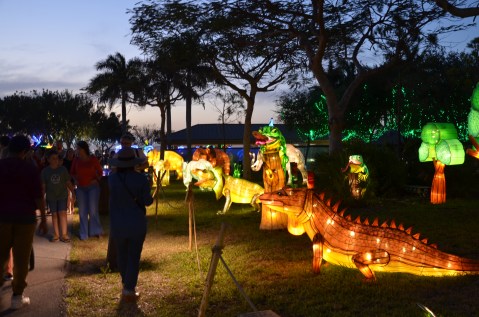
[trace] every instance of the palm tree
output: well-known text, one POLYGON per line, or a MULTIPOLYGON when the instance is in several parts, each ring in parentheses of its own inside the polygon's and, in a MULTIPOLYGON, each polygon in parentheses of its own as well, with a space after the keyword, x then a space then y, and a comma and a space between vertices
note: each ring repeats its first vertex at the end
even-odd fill
POLYGON ((131 59, 127 62, 124 56, 117 51, 114 55, 110 55, 104 60, 100 61, 96 64, 96 68, 99 73, 89 83, 85 90, 92 94, 99 94, 99 102, 108 102, 110 111, 116 101, 121 100, 121 118, 122 132, 127 132, 126 109, 127 102, 131 102, 138 89, 138 79, 142 61, 138 58, 131 59))

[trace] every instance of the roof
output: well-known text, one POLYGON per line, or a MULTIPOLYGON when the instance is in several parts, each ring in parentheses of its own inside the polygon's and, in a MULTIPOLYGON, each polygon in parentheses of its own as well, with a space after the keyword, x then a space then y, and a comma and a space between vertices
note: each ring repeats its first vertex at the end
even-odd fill
MULTIPOLYGON (((191 127, 191 141, 192 145, 209 145, 222 144, 243 145, 244 124, 198 124, 191 127)), ((287 128, 285 124, 275 124, 275 127, 279 128, 288 143, 293 144, 304 144, 305 142, 300 139, 295 131, 287 128)), ((171 133, 168 137, 169 143, 172 145, 186 145, 186 129, 184 129, 179 131, 171 133)), ((262 124, 251 124, 251 131, 256 131, 263 127, 268 125, 268 123, 262 124)), ((327 140, 320 140, 312 142, 312 144, 321 145, 326 145, 328 144, 327 140)), ((251 144, 255 143, 254 135, 250 135, 251 144)))

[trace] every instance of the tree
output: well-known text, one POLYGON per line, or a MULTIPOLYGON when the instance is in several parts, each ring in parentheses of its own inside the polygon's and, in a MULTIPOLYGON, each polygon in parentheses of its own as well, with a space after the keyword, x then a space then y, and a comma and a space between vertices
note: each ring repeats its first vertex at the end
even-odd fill
POLYGON ((95 76, 89 83, 85 90, 92 94, 99 93, 99 98, 100 102, 108 102, 110 110, 119 99, 121 104, 122 131, 127 132, 126 109, 126 104, 134 100, 133 96, 139 90, 138 83, 139 70, 141 66, 141 60, 137 58, 133 58, 127 62, 123 55, 118 52, 113 55, 109 55, 105 60, 100 61, 96 64, 96 68, 100 73, 95 76))
MULTIPOLYGON (((176 71, 182 76, 186 86, 183 93, 186 105, 186 140, 188 151, 187 157, 191 159, 192 154, 191 143, 191 127, 192 107, 193 101, 202 102, 203 92, 207 90, 209 83, 214 79, 212 74, 211 69, 205 61, 207 48, 200 41, 201 36, 198 34, 198 30, 194 28, 178 28, 175 24, 171 22, 182 18, 186 14, 182 10, 186 10, 188 14, 195 15, 195 11, 188 11, 192 8, 184 4, 181 10, 176 6, 174 1, 161 1, 158 3, 140 4, 128 12, 132 14, 130 21, 133 35, 132 43, 138 46, 147 55, 154 56, 158 47, 169 50, 177 68, 176 71)), ((167 124, 167 133, 171 132, 171 125, 167 124)))
MULTIPOLYGON (((260 48, 251 46, 251 42, 260 40, 249 30, 253 30, 247 20, 238 14, 238 9, 235 5, 242 6, 242 2, 232 2, 230 7, 221 1, 204 2, 200 1, 183 2, 179 1, 159 1, 165 6, 150 6, 149 11, 155 13, 146 16, 165 17, 161 25, 153 23, 151 28, 145 29, 136 29, 135 31, 146 36, 141 37, 143 44, 153 49, 161 48, 162 41, 156 41, 170 30, 181 30, 185 32, 195 29, 202 47, 208 48, 207 55, 205 59, 212 70, 217 82, 221 85, 226 86, 241 95, 246 101, 246 110, 243 140, 244 152, 244 162, 249 162, 249 157, 251 130, 251 120, 257 93, 270 91, 291 74, 293 68, 286 63, 293 54, 287 53, 284 47, 279 51, 266 46, 260 48), (161 15, 163 8, 167 14, 161 15)), ((244 177, 248 179, 251 173, 250 164, 244 164, 244 177)), ((278 35, 277 40, 283 40, 278 35)))
POLYGON ((183 99, 185 87, 184 83, 179 75, 171 58, 170 51, 165 50, 156 52, 155 59, 144 61, 142 68, 142 73, 140 78, 141 88, 137 96, 137 100, 140 105, 148 105, 159 108, 161 117, 160 126, 160 141, 161 143, 160 156, 162 160, 164 156, 164 152, 167 148, 166 127, 166 121, 167 113, 173 104, 178 101, 183 99))
POLYGON ((307 162, 310 142, 328 135, 328 118, 325 98, 318 87, 312 87, 314 88, 295 91, 281 95, 279 99, 276 103, 277 113, 281 121, 285 123, 290 129, 295 129, 300 137, 307 142, 308 145, 305 157, 307 162))
POLYGON ((433 29, 432 23, 444 15, 433 7, 424 6, 418 1, 405 0, 397 1, 350 1, 334 2, 312 0, 308 1, 288 1, 250 0, 249 10, 244 11, 253 19, 256 26, 261 26, 265 39, 277 34, 287 35, 304 54, 307 66, 320 86, 326 98, 328 108, 330 137, 330 152, 336 152, 342 148, 341 140, 345 122, 345 114, 354 96, 367 80, 405 62, 409 61, 421 51, 430 40, 436 40, 436 34, 445 31, 452 31, 458 29, 453 26, 433 29), (341 70, 346 81, 338 85, 329 77, 327 65, 332 65, 334 69, 341 70), (426 27, 431 27, 433 32, 426 32, 426 27))
POLYGON ((219 115, 217 120, 221 123, 222 127, 223 141, 224 150, 226 151, 226 136, 225 125, 232 122, 236 122, 241 123, 241 120, 244 114, 245 107, 244 105, 244 101, 241 96, 234 92, 226 90, 218 90, 215 95, 216 99, 211 102, 212 106, 219 115), (216 104, 216 100, 220 100, 221 105, 216 104))
POLYGON ((462 18, 473 17, 479 16, 479 9, 478 4, 474 8, 472 1, 467 7, 467 4, 464 4, 464 1, 457 1, 437 0, 433 0, 438 6, 452 15, 462 18), (462 6, 465 5, 466 7, 462 6))

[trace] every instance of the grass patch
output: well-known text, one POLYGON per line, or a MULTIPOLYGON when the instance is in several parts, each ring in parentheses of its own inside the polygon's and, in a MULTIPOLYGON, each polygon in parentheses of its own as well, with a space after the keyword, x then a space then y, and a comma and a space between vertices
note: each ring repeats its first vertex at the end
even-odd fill
MULTIPOLYGON (((214 244, 222 221, 227 223, 223 258, 258 310, 271 309, 283 317, 322 316, 427 316, 416 304, 426 305, 438 316, 478 316, 479 276, 466 276, 435 278, 393 273, 377 273, 378 284, 365 284, 358 270, 325 264, 320 275, 313 275, 311 265, 311 242, 307 236, 292 236, 286 231, 259 231, 260 214, 253 211, 252 206, 234 204, 228 214, 219 216, 215 212, 221 209, 225 200, 215 201, 213 193, 206 193, 195 190, 195 202, 198 254, 201 272, 198 268, 196 252, 188 250, 188 212, 184 200, 185 191, 182 183, 172 183, 158 202, 158 216, 155 218, 155 205, 148 208, 149 228, 143 251, 138 287, 142 295, 138 308, 118 306, 121 288, 119 274, 111 271, 105 266, 108 239, 72 240, 71 269, 67 276, 67 304, 69 316, 197 316, 204 288, 204 282, 212 255, 211 249, 214 244)), ((477 200, 451 200, 443 205, 435 206, 420 198, 376 200, 369 206, 349 210, 353 217, 359 215, 382 220, 393 219, 407 226, 412 226, 432 243, 437 243, 441 250, 466 257, 479 259, 477 244, 479 240, 477 200)), ((220 262, 210 295, 207 316, 235 316, 252 310, 238 291, 224 267, 220 262)), ((102 224, 108 233, 108 216, 102 216, 102 224)), ((78 219, 74 217, 74 231, 78 226, 78 219)))

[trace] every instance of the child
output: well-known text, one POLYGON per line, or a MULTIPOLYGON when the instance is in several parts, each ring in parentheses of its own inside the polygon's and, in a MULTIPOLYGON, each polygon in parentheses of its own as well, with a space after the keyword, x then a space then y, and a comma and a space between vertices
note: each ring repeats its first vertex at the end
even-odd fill
POLYGON ((73 187, 70 175, 65 167, 60 164, 60 160, 58 152, 53 149, 48 151, 46 159, 47 157, 48 166, 43 169, 41 175, 43 185, 46 196, 46 201, 52 215, 52 221, 54 232, 54 234, 50 241, 55 242, 59 241, 66 242, 71 242, 67 230, 67 208, 68 190, 73 191, 73 187))

